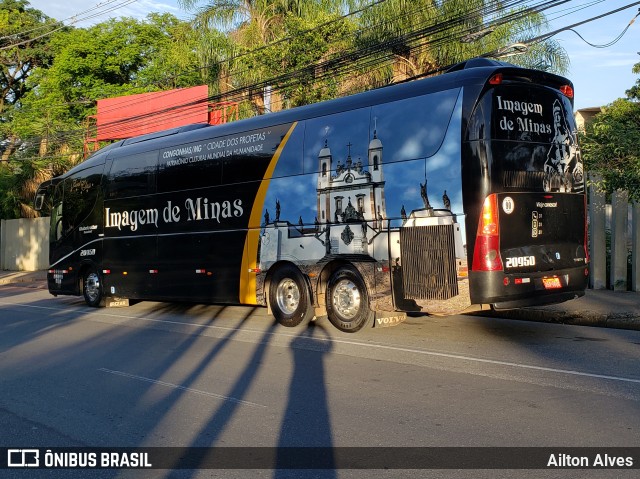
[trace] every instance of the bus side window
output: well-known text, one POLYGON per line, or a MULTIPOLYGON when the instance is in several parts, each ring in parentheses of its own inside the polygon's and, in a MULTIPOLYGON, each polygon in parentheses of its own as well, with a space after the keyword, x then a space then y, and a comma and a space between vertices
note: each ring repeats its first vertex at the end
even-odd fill
POLYGON ((219 186, 221 182, 222 168, 222 159, 212 159, 204 161, 190 162, 187 158, 179 156, 173 157, 166 159, 161 156, 159 164, 157 189, 158 193, 187 190, 215 186, 219 186))
POLYGON ((136 196, 140 196, 155 193, 157 161, 158 151, 151 151, 125 157, 114 158, 109 177, 107 189, 106 199, 112 199, 136 196))
POLYGON ((342 168, 363 168, 367 170, 371 170, 368 157, 369 131, 371 108, 367 107, 326 116, 306 120, 306 127, 304 131, 304 156, 303 161, 304 173, 319 173, 323 178, 328 178, 342 168))

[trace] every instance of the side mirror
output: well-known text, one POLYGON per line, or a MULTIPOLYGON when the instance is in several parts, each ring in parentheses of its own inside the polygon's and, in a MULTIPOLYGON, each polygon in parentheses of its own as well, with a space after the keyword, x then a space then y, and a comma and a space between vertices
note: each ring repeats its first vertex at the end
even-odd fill
POLYGON ((34 203, 34 209, 37 211, 41 211, 43 207, 45 198, 45 194, 44 193, 39 191, 36 195, 34 203))

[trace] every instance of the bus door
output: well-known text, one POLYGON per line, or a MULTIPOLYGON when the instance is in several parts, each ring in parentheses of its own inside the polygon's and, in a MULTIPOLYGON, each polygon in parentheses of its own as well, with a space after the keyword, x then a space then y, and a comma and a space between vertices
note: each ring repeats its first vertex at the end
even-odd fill
POLYGON ((72 235, 68 234, 68 226, 63 213, 64 209, 64 181, 60 181, 51 186, 51 214, 49 240, 50 244, 50 268, 48 278, 48 282, 49 290, 53 293, 58 292, 74 292, 77 282, 72 276, 68 274, 69 268, 68 262, 61 262, 70 256, 74 249, 74 244, 72 235))

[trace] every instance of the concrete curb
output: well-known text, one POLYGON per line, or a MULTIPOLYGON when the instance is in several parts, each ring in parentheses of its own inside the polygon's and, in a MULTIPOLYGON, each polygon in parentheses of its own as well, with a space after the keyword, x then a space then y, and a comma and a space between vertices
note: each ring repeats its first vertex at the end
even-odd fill
POLYGON ((587 289, 582 297, 559 304, 531 307, 507 311, 490 311, 491 316, 507 318, 565 324, 591 326, 624 329, 640 330, 640 293, 636 292, 587 289))
POLYGON ((607 313, 595 311, 570 311, 548 310, 528 308, 517 310, 483 312, 479 314, 485 316, 530 321, 574 325, 613 328, 620 329, 640 330, 640 313, 626 312, 611 312, 607 313))
POLYGON ((46 287, 46 271, 24 272, 0 271, 0 285, 3 285, 19 283, 41 283, 42 287, 46 287))

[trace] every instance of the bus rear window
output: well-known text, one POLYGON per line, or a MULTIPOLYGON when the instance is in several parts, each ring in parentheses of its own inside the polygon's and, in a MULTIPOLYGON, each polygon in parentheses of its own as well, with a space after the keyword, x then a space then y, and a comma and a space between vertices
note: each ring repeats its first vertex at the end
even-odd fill
POLYGON ((490 128, 485 130, 492 161, 491 172, 494 186, 509 191, 582 192, 584 188, 583 167, 577 141, 577 130, 570 101, 558 90, 554 88, 522 83, 515 83, 496 86, 487 92, 482 100, 489 115, 490 128))

